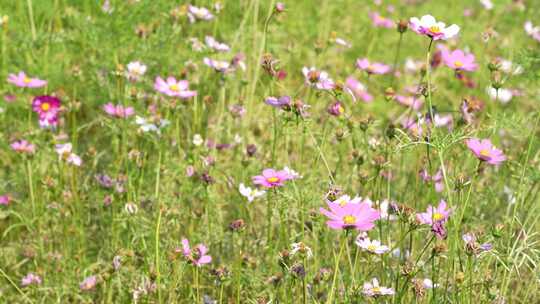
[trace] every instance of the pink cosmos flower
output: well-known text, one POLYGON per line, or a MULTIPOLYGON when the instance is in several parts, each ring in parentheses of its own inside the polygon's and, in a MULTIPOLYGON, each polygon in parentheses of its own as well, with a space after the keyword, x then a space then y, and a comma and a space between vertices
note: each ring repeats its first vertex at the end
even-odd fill
POLYGON ((272 96, 265 98, 265 103, 273 107, 281 109, 285 109, 290 107, 291 105, 291 100, 290 96, 282 96, 278 98, 272 96))
POLYGON ((360 99, 367 103, 369 103, 373 101, 373 97, 368 91, 366 87, 355 78, 351 76, 346 79, 346 83, 345 84, 347 88, 351 90, 355 97, 360 99))
POLYGON ((327 72, 318 70, 314 67, 308 68, 303 66, 302 72, 305 78, 305 83, 310 86, 320 90, 331 90, 335 88, 335 84, 333 80, 329 76, 327 72))
POLYGON ((388 73, 391 69, 391 67, 382 63, 375 62, 371 63, 370 62, 367 58, 363 58, 361 59, 357 59, 356 64, 356 66, 358 69, 366 71, 369 74, 384 74, 388 73))
POLYGON ((181 252, 188 261, 190 263, 198 267, 200 267, 211 262, 212 260, 212 256, 205 254, 209 251, 205 245, 201 244, 196 245, 194 248, 191 248, 188 240, 184 238, 181 242, 183 247, 176 249, 176 252, 181 252))
POLYGON ((259 185, 266 188, 271 188, 283 186, 285 181, 292 179, 288 172, 284 170, 265 169, 262 173, 262 175, 252 176, 252 180, 255 185, 259 185))
POLYGON ((44 95, 42 96, 38 96, 33 99, 32 106, 34 112, 38 113, 40 126, 44 128, 51 127, 56 127, 58 122, 58 115, 60 111, 60 107, 61 103, 59 99, 53 96, 44 95))
POLYGON ((189 90, 189 82, 186 80, 177 80, 173 77, 169 77, 165 80, 160 77, 157 77, 154 84, 154 89, 159 92, 171 97, 178 97, 184 99, 190 98, 197 95, 197 92, 189 90))
POLYGON ((133 107, 123 107, 125 106, 119 104, 115 105, 110 102, 103 106, 104 111, 109 115, 113 117, 120 118, 126 118, 135 114, 133 107))
POLYGON ((410 28, 417 33, 421 35, 425 35, 429 37, 434 40, 446 40, 453 37, 457 35, 460 29, 457 25, 454 24, 446 28, 446 24, 442 22, 437 22, 433 16, 429 15, 425 15, 419 19, 416 17, 411 18, 409 22, 410 28))
POLYGON ((532 22, 531 21, 527 21, 524 26, 524 28, 527 34, 531 37, 539 42, 540 42, 540 26, 533 26, 532 22))
POLYGON ((5 205, 5 206, 9 205, 12 199, 11 198, 8 194, 5 194, 0 196, 0 205, 5 205))
POLYGON ((10 146, 15 151, 21 153, 33 154, 35 151, 35 145, 34 145, 29 142, 25 140, 20 140, 18 141, 12 142, 10 146))
POLYGON ((15 85, 16 86, 20 87, 37 88, 45 86, 47 83, 47 81, 36 78, 32 78, 26 75, 25 72, 21 71, 17 74, 9 74, 7 80, 10 83, 15 85))
POLYGON ((203 7, 198 7, 191 5, 189 5, 188 10, 188 18, 190 22, 190 23, 194 23, 197 20, 203 20, 207 21, 212 19, 215 17, 214 16, 207 8, 203 7))
POLYGON ((84 279, 79 285, 80 289, 83 291, 88 291, 93 290, 97 283, 97 276, 96 278, 95 274, 84 279))
POLYGON ((335 116, 339 116, 343 114, 345 111, 345 110, 341 102, 340 101, 336 101, 328 107, 327 112, 331 115, 335 116))
POLYGON ((447 209, 447 205, 445 201, 441 200, 436 208, 430 205, 424 213, 419 213, 415 216, 420 224, 430 225, 433 231, 437 237, 442 238, 446 237, 446 231, 444 225, 447 220, 452 213, 452 209, 447 209))
POLYGON ((320 212, 330 219, 326 223, 330 229, 355 229, 363 231, 369 231, 375 226, 374 221, 380 219, 380 212, 372 208, 369 203, 365 202, 359 203, 348 203, 342 204, 331 202, 327 202, 330 211, 320 207, 320 212))
POLYGON ((393 28, 395 27, 395 23, 390 19, 384 17, 379 14, 380 13, 375 12, 371 12, 370 11, 369 16, 372 21, 372 24, 377 27, 389 28, 393 28))
POLYGON ((477 70, 477 65, 475 62, 475 56, 470 53, 465 53, 461 50, 458 49, 451 52, 442 52, 442 59, 445 64, 449 67, 455 70, 460 70, 467 71, 471 72, 477 70))
POLYGON ((422 106, 423 104, 423 100, 414 96, 395 95, 395 96, 394 100, 400 104, 411 108, 415 110, 419 110, 422 106))
POLYGON ((507 159, 501 150, 495 148, 489 139, 482 139, 472 138, 465 141, 468 148, 472 151, 475 156, 482 161, 484 161, 492 165, 498 165, 507 159))
POLYGON ((40 276, 33 273, 28 273, 26 276, 21 279, 21 285, 24 287, 28 286, 32 284, 38 285, 42 283, 42 280, 40 276))
POLYGON ((205 57, 203 60, 204 64, 212 68, 218 72, 220 72, 225 73, 231 71, 231 65, 230 63, 226 61, 222 61, 216 60, 209 58, 205 57))
POLYGON ((419 174, 423 181, 427 183, 432 182, 434 183, 435 190, 439 193, 443 191, 444 189, 443 177, 442 172, 440 169, 434 174, 436 175, 431 176, 426 169, 422 169, 419 174))

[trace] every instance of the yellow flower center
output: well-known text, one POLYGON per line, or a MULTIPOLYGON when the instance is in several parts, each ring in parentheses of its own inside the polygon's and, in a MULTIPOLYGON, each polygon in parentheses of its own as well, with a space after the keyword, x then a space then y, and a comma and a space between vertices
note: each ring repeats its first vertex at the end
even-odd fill
POLYGON ((27 84, 31 82, 31 79, 29 77, 25 76, 23 79, 23 82, 27 84))
POLYGON ((267 181, 270 183, 275 183, 279 181, 279 178, 277 177, 271 177, 267 178, 267 181))
POLYGON ((48 103, 45 103, 41 104, 41 109, 44 111, 48 111, 50 108, 50 104, 48 103))
POLYGON ((368 251, 374 252, 377 248, 375 245, 371 244, 367 246, 368 251))
POLYGON ((458 60, 454 62, 455 67, 458 68, 462 67, 463 65, 464 64, 460 61, 458 60))
POLYGON ((442 220, 445 217, 442 214, 437 212, 438 213, 433 214, 433 220, 438 221, 442 220))
POLYGON ((381 293, 381 291, 380 287, 373 287, 372 290, 373 293, 378 293, 376 294, 381 293))
POLYGON ((440 33, 441 31, 440 27, 438 26, 432 26, 429 28, 430 32, 435 33, 440 33))
POLYGON ((352 225, 356 223, 356 217, 355 217, 352 215, 347 215, 345 216, 344 216, 342 220, 343 220, 344 224, 348 225, 352 225))
POLYGON ((338 111, 341 115, 342 114, 345 112, 345 109, 341 106, 338 107, 338 111))
POLYGON ((486 149, 482 149, 479 154, 482 156, 486 157, 490 157, 490 151, 486 149))
POLYGON ((179 90, 179 88, 177 84, 173 84, 169 86, 169 89, 173 91, 178 92, 179 90))

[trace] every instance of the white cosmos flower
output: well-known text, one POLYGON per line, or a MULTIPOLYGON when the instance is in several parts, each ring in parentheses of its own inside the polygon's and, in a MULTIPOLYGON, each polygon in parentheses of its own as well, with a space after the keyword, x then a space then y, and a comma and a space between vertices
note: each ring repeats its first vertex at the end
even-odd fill
POLYGON ((204 142, 204 140, 200 134, 195 134, 193 137, 193 141, 192 141, 195 146, 199 146, 203 144, 204 142))
POLYGON ((490 86, 490 87, 487 88, 487 92, 491 99, 493 100, 497 100, 504 104, 508 103, 512 98, 513 97, 513 93, 512 91, 508 89, 500 88, 498 90, 490 86))
POLYGON ((242 196, 246 197, 248 200, 248 202, 252 202, 253 201, 257 198, 263 196, 266 192, 262 190, 259 190, 255 188, 246 187, 242 182, 239 186, 239 192, 240 192, 242 196))
POLYGON ((367 296, 373 297, 387 295, 394 295, 395 291, 391 288, 380 286, 378 280, 374 277, 371 282, 368 282, 364 283, 363 288, 363 294, 367 296))
POLYGON ((367 251, 373 254, 377 254, 380 255, 385 253, 389 251, 390 249, 388 246, 384 245, 383 246, 379 240, 371 240, 368 238, 357 238, 356 242, 355 242, 357 246, 358 246, 365 251, 367 251))
POLYGON ((409 23, 412 30, 419 34, 427 36, 434 40, 446 40, 451 38, 457 35, 460 29, 456 24, 451 24, 453 25, 447 27, 445 23, 437 21, 433 16, 429 15, 425 15, 420 18, 415 17, 411 18, 409 23))

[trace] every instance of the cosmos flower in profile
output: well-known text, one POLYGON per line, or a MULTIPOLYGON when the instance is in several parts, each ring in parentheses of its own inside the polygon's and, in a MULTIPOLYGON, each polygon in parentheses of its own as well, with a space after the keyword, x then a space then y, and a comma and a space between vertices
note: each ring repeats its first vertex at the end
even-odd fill
POLYGON ((333 80, 329 76, 327 72, 318 70, 314 67, 306 68, 308 67, 303 67, 302 72, 305 78, 305 84, 320 90, 331 90, 335 88, 335 84, 333 80))
POLYGON ((191 24, 198 20, 208 21, 213 19, 214 15, 207 8, 203 7, 198 7, 191 5, 189 5, 188 10, 188 18, 191 24))
POLYGON ((119 104, 115 105, 110 102, 103 106, 104 111, 109 115, 112 117, 119 118, 127 118, 135 114, 133 107, 123 107, 125 106, 119 104))
POLYGON ((165 80, 160 77, 155 78, 154 89, 161 93, 171 97, 178 97, 183 99, 187 99, 193 97, 197 95, 196 91, 189 90, 189 82, 186 80, 177 80, 173 77, 169 77, 165 80))
POLYGON ((290 180, 291 176, 284 170, 264 169, 262 175, 252 176, 252 180, 255 185, 261 186, 265 188, 273 188, 283 186, 285 181, 290 180))
POLYGON ((27 76, 25 72, 21 71, 17 74, 9 74, 7 80, 7 82, 12 84, 18 87, 25 88, 23 87, 32 88, 38 88, 47 85, 47 81, 39 79, 40 78, 34 78, 27 76))
POLYGON ((367 103, 369 103, 373 101, 373 97, 368 91, 365 85, 360 82, 355 78, 351 76, 346 79, 345 85, 353 94, 356 100, 357 97, 367 103))
POLYGON ((389 28, 393 28, 395 27, 395 23, 390 19, 386 18, 382 16, 377 12, 370 12, 369 15, 373 25, 377 27, 389 28))
POLYGON ((346 203, 342 205, 338 203, 331 202, 327 202, 329 210, 320 207, 320 212, 327 217, 328 217, 327 226, 332 229, 354 229, 362 231, 369 231, 375 226, 374 222, 380 218, 380 212, 372 208, 369 203, 365 202, 357 203, 346 203))
POLYGON ((243 197, 244 196, 250 203, 252 202, 256 199, 263 196, 266 192, 267 191, 259 190, 255 188, 246 187, 243 183, 239 183, 239 191, 243 197))
POLYGON ((53 96, 44 95, 42 96, 38 96, 34 98, 32 104, 32 108, 34 112, 38 113, 39 119, 39 123, 42 128, 55 127, 57 126, 61 103, 59 99, 53 96))
POLYGON ((369 74, 385 74, 389 72, 390 72, 391 68, 389 65, 386 65, 382 63, 376 62, 371 62, 366 58, 360 58, 362 59, 357 59, 356 63, 356 67, 361 70, 365 71, 369 74))
POLYGON ((498 165, 505 161, 506 157, 502 151, 496 148, 493 145, 489 139, 482 139, 473 138, 466 140, 466 144, 470 151, 480 160, 492 165, 498 165))
POLYGON ((181 242, 183 247, 175 250, 177 253, 181 252, 188 262, 198 267, 200 267, 211 262, 213 258, 209 255, 207 255, 209 249, 203 244, 199 244, 192 248, 191 248, 188 240, 184 238, 181 242))
POLYGON ((441 22, 437 22, 433 16, 429 15, 425 15, 420 18, 414 17, 410 19, 409 24, 411 29, 415 32, 421 35, 425 35, 429 37, 434 40, 446 40, 452 38, 458 34, 460 29, 458 25, 454 24, 447 27, 445 23, 441 22))
POLYGON ((266 104, 276 108, 282 109, 286 109, 290 107, 291 105, 291 100, 290 96, 286 96, 276 97, 270 96, 265 99, 266 104))
POLYGON ((15 141, 10 144, 12 145, 10 145, 13 150, 19 153, 32 154, 35 152, 35 145, 25 140, 18 140, 20 141, 15 141))
POLYGON ((79 284, 79 288, 83 291, 89 291, 94 289, 97 284, 97 276, 93 275, 86 278, 79 284))
POLYGON ((475 61, 475 56, 470 53, 466 53, 463 51, 458 49, 451 52, 442 52, 442 59, 445 64, 450 68, 455 69, 453 70, 467 71, 471 72, 476 70, 478 66, 475 61))
POLYGON ((225 73, 231 70, 231 66, 230 62, 226 61, 215 60, 207 57, 206 56, 203 60, 204 64, 214 69, 215 71, 225 73))

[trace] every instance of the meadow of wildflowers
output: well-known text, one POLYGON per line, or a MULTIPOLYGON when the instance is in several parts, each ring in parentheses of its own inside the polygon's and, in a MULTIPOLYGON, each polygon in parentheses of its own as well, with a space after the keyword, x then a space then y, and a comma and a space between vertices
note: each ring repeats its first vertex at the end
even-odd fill
POLYGON ((0 229, 0 303, 499 303, 540 303, 540 0, 355 0, 235 1, 123 0, 0 0, 0 116, 1 122, 0 229))

